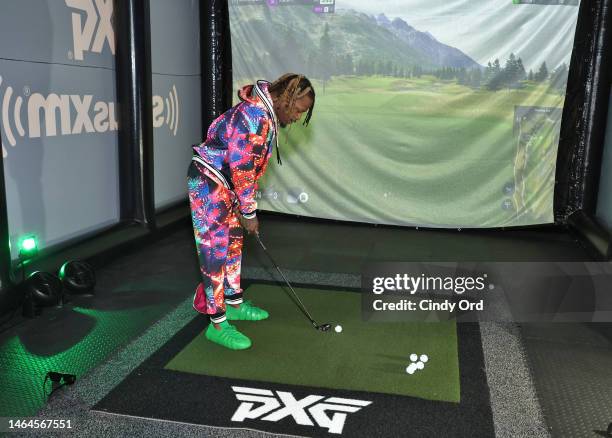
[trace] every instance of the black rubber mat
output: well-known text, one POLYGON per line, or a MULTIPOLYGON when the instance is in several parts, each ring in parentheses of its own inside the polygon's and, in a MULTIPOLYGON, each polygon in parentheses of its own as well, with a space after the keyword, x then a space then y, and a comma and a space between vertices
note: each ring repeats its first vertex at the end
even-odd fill
MULTIPOLYGON (((268 383, 192 374, 164 369, 165 365, 207 327, 206 318, 198 316, 117 386, 92 409, 116 414, 233 428, 246 428, 270 432, 310 436, 341 436, 336 433, 329 433, 327 428, 297 424, 291 415, 277 422, 247 419, 242 422, 231 422, 232 418, 240 404, 231 387, 245 387, 262 391, 279 391, 291 393, 295 400, 301 400, 310 395, 314 394, 342 400, 351 399, 372 401, 372 404, 347 417, 341 435, 350 437, 401 436, 437 437, 450 436, 494 437, 494 430, 478 324, 457 324, 461 393, 461 403, 440 402, 421 399, 368 392, 315 388, 274 383, 268 383)), ((290 366, 291 358, 280 358, 290 366)), ((299 285, 303 287, 316 288, 312 285, 299 285)))
MULTIPOLYGON (((581 261, 590 260, 589 255, 571 235, 559 229, 485 230, 412 229, 345 222, 332 222, 306 218, 302 219, 263 214, 260 220, 260 234, 263 241, 285 268, 311 271, 360 274, 364 264, 376 261, 435 261, 439 262, 448 261, 581 261)), ((255 240, 247 237, 245 241, 245 263, 250 266, 267 266, 267 259, 255 240)))

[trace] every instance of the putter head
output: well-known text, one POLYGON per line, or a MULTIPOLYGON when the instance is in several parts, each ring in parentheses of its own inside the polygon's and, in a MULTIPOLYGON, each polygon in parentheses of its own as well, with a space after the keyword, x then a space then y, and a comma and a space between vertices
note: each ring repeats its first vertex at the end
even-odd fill
POLYGON ((331 324, 327 323, 325 324, 323 324, 316 326, 317 329, 321 331, 326 332, 330 330, 331 328, 331 324))

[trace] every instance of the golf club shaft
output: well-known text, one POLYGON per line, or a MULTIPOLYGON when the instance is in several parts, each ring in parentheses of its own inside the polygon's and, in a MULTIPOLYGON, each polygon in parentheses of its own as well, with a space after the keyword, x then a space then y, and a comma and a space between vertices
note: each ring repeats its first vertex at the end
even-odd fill
POLYGON ((273 264, 290 289, 294 296, 297 300, 299 302, 300 308, 303 312, 309 319, 313 325, 318 326, 316 322, 312 317, 299 297, 293 288, 290 283, 281 270, 261 240, 258 233, 255 233, 256 238, 266 254, 273 264))

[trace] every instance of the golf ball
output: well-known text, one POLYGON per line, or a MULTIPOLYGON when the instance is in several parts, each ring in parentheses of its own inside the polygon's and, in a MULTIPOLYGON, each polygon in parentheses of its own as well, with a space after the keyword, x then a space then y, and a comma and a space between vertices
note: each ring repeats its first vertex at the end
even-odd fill
POLYGON ((416 362, 418 359, 418 355, 414 353, 410 355, 410 358, 411 362, 416 362))
POLYGON ((424 354, 420 356, 420 361, 424 363, 426 363, 428 360, 428 356, 425 354, 424 354))
POLYGON ((338 333, 342 332, 342 326, 338 325, 335 326, 335 331, 338 333))
POLYGON ((410 365, 406 367, 406 373, 413 375, 416 370, 416 366, 415 368, 414 364, 410 364, 410 365))
POLYGON ((424 364, 424 363, 420 361, 416 363, 416 365, 417 369, 422 370, 423 370, 425 365, 424 364))

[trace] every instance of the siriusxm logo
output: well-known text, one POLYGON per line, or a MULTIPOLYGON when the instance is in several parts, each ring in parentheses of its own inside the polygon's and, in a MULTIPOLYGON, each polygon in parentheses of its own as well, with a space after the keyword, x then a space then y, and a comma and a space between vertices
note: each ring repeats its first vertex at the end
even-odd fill
POLYGON ((165 99, 165 106, 163 97, 156 95, 152 97, 153 117, 153 126, 156 128, 161 127, 164 123, 167 124, 173 135, 176 136, 179 118, 179 106, 178 93, 174 84, 172 88, 165 99))
POLYGON ((238 400, 242 402, 238 407, 231 419, 236 422, 242 422, 246 419, 258 419, 266 421, 277 422, 282 419, 291 416, 298 425, 312 426, 316 424, 320 427, 328 429, 329 433, 341 434, 348 414, 356 412, 373 402, 367 401, 334 397, 327 398, 317 395, 310 395, 298 401, 291 392, 276 391, 276 395, 270 390, 233 386, 232 388, 238 400))
POLYGON ((113 55, 115 54, 115 34, 112 26, 113 4, 113 0, 65 0, 65 4, 70 8, 78 10, 78 12, 72 12, 73 51, 72 56, 73 60, 84 60, 84 52, 90 51, 98 54, 102 52, 105 42, 107 42, 113 55))
MULTIPOLYGON (((46 96, 40 93, 31 93, 28 87, 24 88, 24 96, 18 95, 14 96, 13 87, 9 86, 4 87, 2 75, 0 77, 0 95, 2 95, 1 121, 3 138, 2 147, 3 158, 8 155, 5 143, 15 148, 19 138, 35 138, 88 133, 102 133, 118 130, 116 110, 116 102, 98 100, 94 101, 93 94, 62 94, 50 93, 46 96)), ((176 136, 179 123, 179 101, 176 86, 173 84, 167 98, 157 95, 153 95, 153 127, 158 128, 166 124, 172 135, 176 136)))

